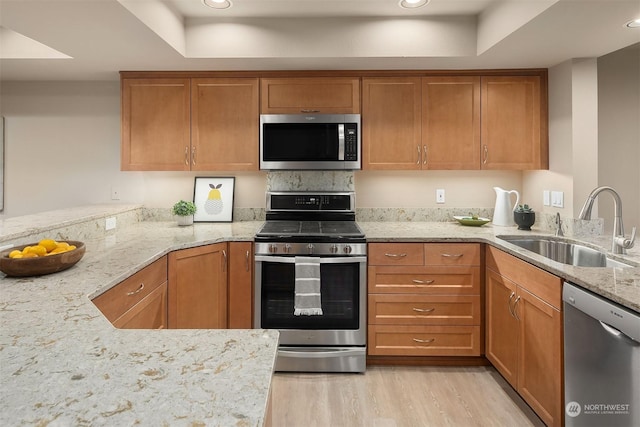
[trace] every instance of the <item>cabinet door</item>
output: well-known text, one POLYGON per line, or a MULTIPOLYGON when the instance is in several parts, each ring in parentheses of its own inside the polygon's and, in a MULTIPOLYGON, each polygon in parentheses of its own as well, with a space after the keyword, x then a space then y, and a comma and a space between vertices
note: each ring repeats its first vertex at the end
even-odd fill
POLYGON ((252 242, 229 242, 229 276, 228 327, 232 329, 251 329, 253 324, 252 322, 253 306, 253 259, 252 242))
POLYGON ((167 283, 165 282, 154 290, 136 305, 120 317, 112 323, 116 328, 127 329, 167 329, 167 283))
POLYGON ((513 283, 488 268, 486 274, 486 347, 485 351, 487 358, 514 388, 517 387, 518 349, 519 326, 517 320, 512 314, 512 308, 517 297, 517 286, 513 283))
POLYGON ((514 309, 519 319, 520 336, 519 345, 518 391, 525 400, 548 426, 558 426, 562 424, 563 409, 562 380, 563 376, 562 363, 562 319, 560 311, 523 289, 519 288, 519 300, 514 309))
POLYGON ((168 305, 169 327, 173 329, 215 329, 227 327, 227 243, 222 243, 171 252, 169 256, 169 286, 168 305))
POLYGON ((191 156, 192 170, 258 170, 259 123, 258 78, 238 78, 232 79, 212 78, 210 79, 193 79, 191 83, 192 87, 192 120, 191 124, 192 138, 191 156))
POLYGON ((421 78, 364 78, 362 84, 363 89, 362 118, 363 169, 398 170, 422 169, 421 116, 421 78))
POLYGON ((329 114, 356 114, 360 112, 360 78, 344 78, 340 77, 322 78, 270 78, 261 79, 261 114, 295 114, 306 113, 329 114))
POLYGON ((482 102, 481 137, 483 148, 482 169, 509 169, 513 170, 548 169, 548 143, 546 121, 546 108, 543 109, 541 102, 541 76, 512 76, 510 77, 481 77, 482 92, 481 96, 482 102))
POLYGON ((422 138, 423 152, 422 159, 423 167, 430 169, 461 170, 470 169, 480 169, 480 77, 470 76, 466 77, 426 77, 422 79, 422 138))
POLYGON ((121 169, 126 171, 139 170, 190 170, 190 79, 176 79, 122 79, 121 87, 121 169))

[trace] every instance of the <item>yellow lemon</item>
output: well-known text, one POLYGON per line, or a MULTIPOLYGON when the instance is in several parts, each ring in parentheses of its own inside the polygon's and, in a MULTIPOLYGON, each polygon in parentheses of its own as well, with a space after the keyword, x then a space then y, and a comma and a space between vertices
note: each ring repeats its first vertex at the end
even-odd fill
POLYGON ((61 248, 59 247, 55 249, 48 253, 46 254, 49 255, 54 255, 62 253, 67 251, 67 249, 65 248, 61 248))
POLYGON ((28 253, 32 253, 36 255, 37 256, 42 256, 46 254, 47 253, 47 249, 43 246, 40 245, 30 246, 28 253))
POLYGON ((38 257, 38 255, 34 253, 30 252, 29 252, 25 254, 22 254, 22 258, 27 258, 38 257))
POLYGON ((21 258, 22 256, 22 252, 19 250, 14 250, 9 253, 9 258, 21 258))
POLYGON ((67 249, 67 251, 70 251, 76 249, 76 246, 74 245, 69 245, 67 249))
POLYGON ((70 245, 66 242, 57 242, 57 248, 68 248, 69 246, 70 245))
POLYGON ((25 254, 29 253, 29 251, 31 247, 32 246, 27 246, 22 249, 22 253, 25 254))
POLYGON ((57 243, 55 240, 51 239, 42 239, 38 244, 46 248, 47 252, 49 252, 56 248, 57 247, 57 243))

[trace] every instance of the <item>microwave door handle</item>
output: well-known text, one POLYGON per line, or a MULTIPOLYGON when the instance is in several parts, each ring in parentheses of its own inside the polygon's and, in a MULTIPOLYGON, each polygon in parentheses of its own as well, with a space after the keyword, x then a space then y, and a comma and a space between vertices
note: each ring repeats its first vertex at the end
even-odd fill
POLYGON ((345 139, 344 124, 338 124, 338 160, 343 161, 345 157, 345 139))

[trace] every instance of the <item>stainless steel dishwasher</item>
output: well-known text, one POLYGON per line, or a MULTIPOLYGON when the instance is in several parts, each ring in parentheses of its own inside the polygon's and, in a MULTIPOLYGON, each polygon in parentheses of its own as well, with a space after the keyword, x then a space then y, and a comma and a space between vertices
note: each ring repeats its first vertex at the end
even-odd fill
POLYGON ((574 285, 565 282, 563 289, 564 312, 565 402, 565 426, 624 427, 640 426, 640 314, 623 307, 574 285))

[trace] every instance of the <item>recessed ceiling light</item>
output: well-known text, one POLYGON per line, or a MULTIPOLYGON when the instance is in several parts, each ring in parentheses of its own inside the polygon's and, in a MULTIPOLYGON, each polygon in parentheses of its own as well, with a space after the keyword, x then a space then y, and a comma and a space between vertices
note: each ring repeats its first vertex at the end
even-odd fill
POLYGON ((207 6, 211 8, 218 9, 225 9, 229 8, 233 5, 232 4, 230 0, 202 0, 202 3, 207 6))
POLYGON ((418 8, 426 5, 431 1, 429 0, 400 0, 399 2, 399 6, 403 8, 411 9, 412 8, 418 8))
POLYGON ((629 21, 625 25, 626 27, 631 28, 640 28, 640 18, 629 21))

